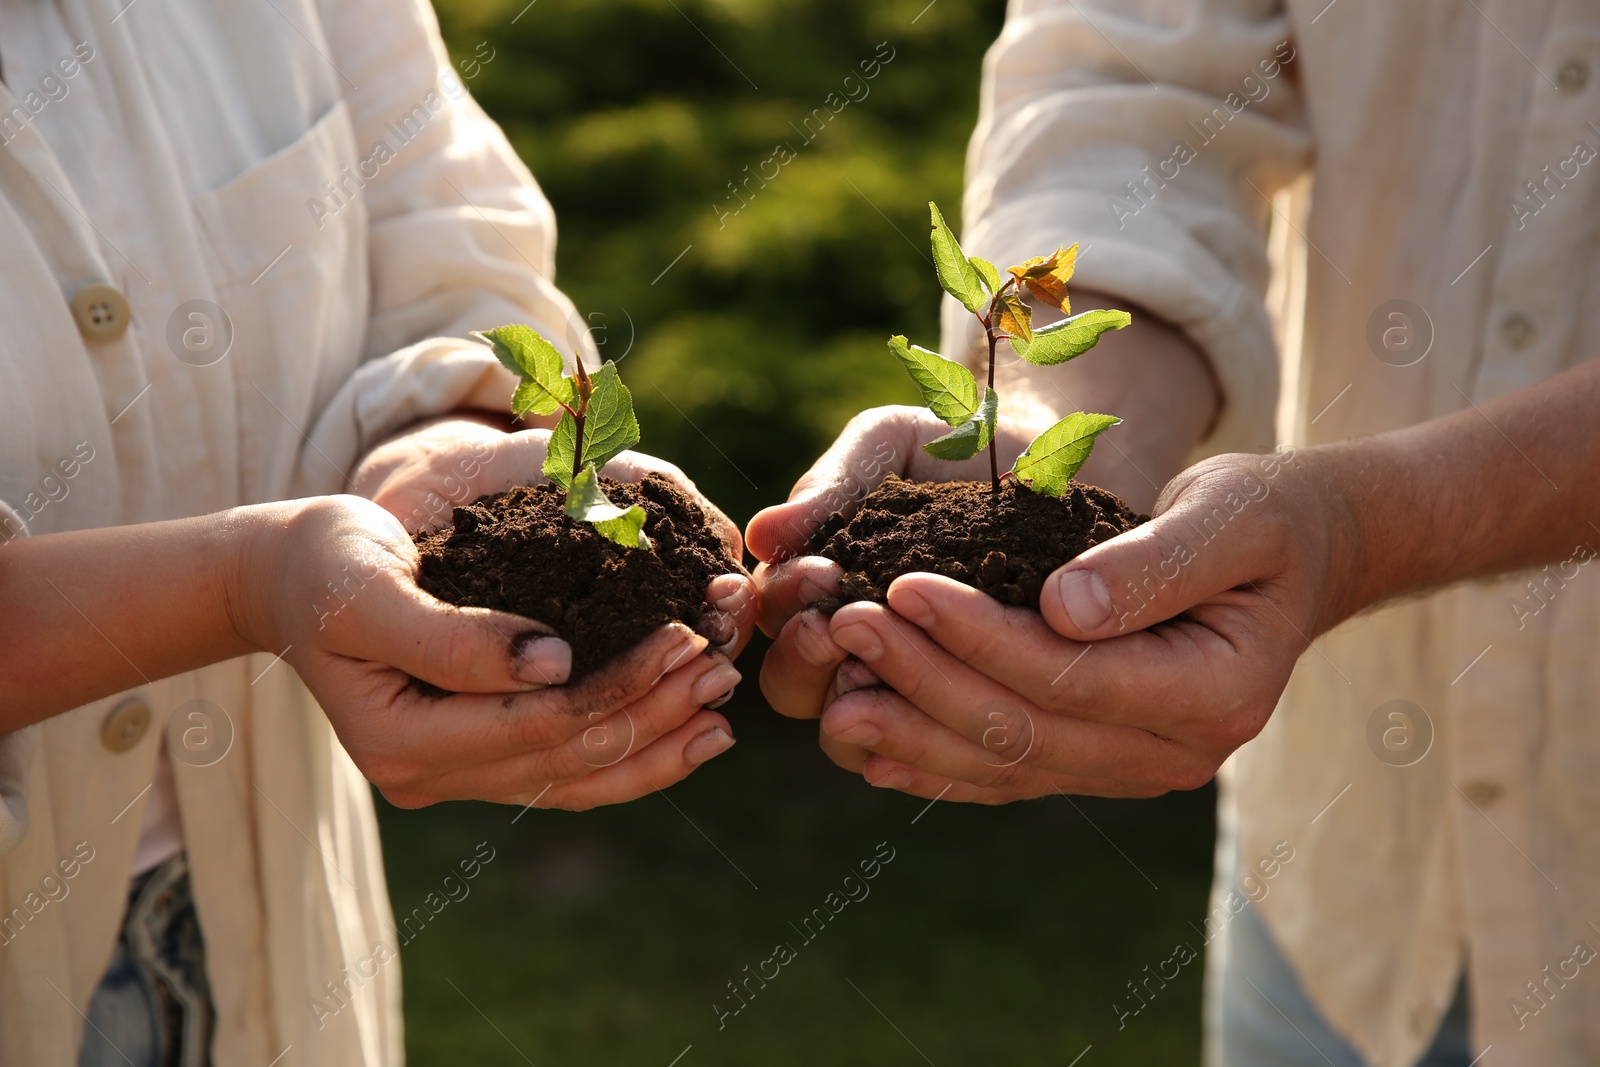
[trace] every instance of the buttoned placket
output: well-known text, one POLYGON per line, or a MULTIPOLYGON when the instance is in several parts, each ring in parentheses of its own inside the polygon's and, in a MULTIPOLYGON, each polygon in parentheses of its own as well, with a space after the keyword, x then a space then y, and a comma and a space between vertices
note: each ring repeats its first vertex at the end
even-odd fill
MULTIPOLYGON (((1484 1014, 1480 1042, 1512 1022, 1508 1001, 1528 996, 1521 985, 1551 959, 1546 942, 1551 933, 1540 919, 1558 909, 1560 872, 1542 859, 1537 831, 1543 822, 1534 785, 1542 746, 1556 743, 1527 694, 1543 692, 1541 645, 1553 640, 1549 618, 1530 618, 1513 605, 1528 599, 1528 573, 1464 585, 1454 591, 1454 679, 1442 678, 1454 718, 1452 803, 1461 842, 1463 896, 1472 947, 1474 1010, 1484 1014)), ((1561 31, 1558 19, 1530 64, 1529 113, 1517 162, 1518 176, 1495 253, 1476 376, 1463 386, 1463 406, 1477 406, 1542 380, 1573 364, 1574 303, 1565 266, 1576 262, 1600 188, 1600 130, 1592 120, 1594 35, 1561 31)), ((1542 487, 1550 478, 1507 437, 1502 462, 1529 485, 1542 487)), ((1538 1031, 1524 1035, 1513 1025, 1517 1049, 1500 1040, 1508 1055, 1533 1053, 1538 1031)))

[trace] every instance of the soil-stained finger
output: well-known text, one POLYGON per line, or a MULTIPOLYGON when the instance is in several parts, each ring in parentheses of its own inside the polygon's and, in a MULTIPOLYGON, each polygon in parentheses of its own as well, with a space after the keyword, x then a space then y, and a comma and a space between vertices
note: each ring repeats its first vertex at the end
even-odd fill
POLYGON ((603 805, 627 802, 673 785, 733 745, 733 733, 726 719, 714 711, 700 711, 679 727, 618 764, 599 770, 579 780, 552 787, 535 806, 580 811, 603 805), (720 730, 727 740, 709 736, 720 730), (698 763, 689 762, 687 756, 698 758, 698 763))
POLYGON ((523 753, 547 749, 561 744, 592 725, 591 713, 609 714, 643 697, 674 670, 691 662, 706 646, 706 639, 675 623, 661 629, 605 669, 571 685, 552 687, 531 693, 496 696, 457 693, 435 698, 408 688, 395 698, 391 743, 397 754, 440 771, 484 764, 523 753))
POLYGON ((769 636, 775 636, 794 615, 819 600, 833 596, 837 592, 841 571, 837 564, 820 556, 803 556, 780 565, 762 564, 757 567, 755 576, 760 595, 760 628, 769 636))
POLYGON ((794 616, 783 628, 764 658, 760 676, 760 687, 772 707, 781 714, 795 718, 815 718, 821 714, 826 700, 831 691, 837 669, 849 655, 828 637, 827 620, 819 611, 811 610, 794 616))

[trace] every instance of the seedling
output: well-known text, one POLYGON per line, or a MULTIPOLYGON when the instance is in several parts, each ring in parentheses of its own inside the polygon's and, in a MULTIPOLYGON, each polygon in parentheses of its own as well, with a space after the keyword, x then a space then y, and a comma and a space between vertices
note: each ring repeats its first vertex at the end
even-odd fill
POLYGON ((521 378, 510 405, 515 415, 563 413, 550 438, 543 472, 552 483, 566 491, 565 513, 574 520, 591 524, 598 533, 627 548, 650 548, 651 542, 643 532, 646 512, 638 505, 620 509, 606 497, 599 483, 599 470, 613 457, 637 444, 641 437, 629 390, 622 384, 614 362, 608 361, 591 376, 578 358, 572 375, 564 375, 565 363, 561 353, 536 331, 525 325, 511 325, 473 334, 489 343, 500 362, 521 378))
POLYGON ((897 336, 890 338, 889 347, 905 366, 931 412, 955 429, 922 447, 929 455, 948 460, 965 460, 988 448, 993 489, 998 494, 1003 478, 1012 477, 1035 492, 1054 497, 1067 495, 1071 479, 1089 458, 1096 436, 1121 420, 1113 416, 1081 412, 1071 414, 1035 438, 1007 472, 1000 473, 995 436, 999 400, 994 388, 997 344, 1004 338, 1020 358, 1038 366, 1060 365, 1094 347, 1103 332, 1128 326, 1132 316, 1121 310, 1094 310, 1072 316, 1066 286, 1075 268, 1078 245, 1008 268, 1005 280, 991 261, 966 256, 935 204, 930 202, 932 250, 940 285, 978 319, 985 331, 988 349, 987 384, 980 401, 975 377, 967 367, 897 336), (1024 290, 1069 317, 1034 331, 1024 290))

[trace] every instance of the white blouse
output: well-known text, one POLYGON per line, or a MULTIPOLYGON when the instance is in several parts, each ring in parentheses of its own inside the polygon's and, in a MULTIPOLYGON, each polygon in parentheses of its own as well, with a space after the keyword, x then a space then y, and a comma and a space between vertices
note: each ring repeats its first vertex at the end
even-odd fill
MULTIPOLYGON (((0 0, 0 538, 210 513, 246 503, 340 490, 362 451, 409 422, 468 403, 504 404, 512 381, 466 331, 521 320, 562 338, 573 308, 553 285, 554 219, 535 182, 450 66, 426 0, 292 0, 226 5, 184 0, 0 0)), ((217 1013, 216 1063, 367 1065, 400 1063, 399 973, 370 791, 292 670, 265 653, 142 686, 0 740, 0 1062, 50 1067, 75 1065, 86 1006, 112 951, 159 749, 170 755, 217 1013)))

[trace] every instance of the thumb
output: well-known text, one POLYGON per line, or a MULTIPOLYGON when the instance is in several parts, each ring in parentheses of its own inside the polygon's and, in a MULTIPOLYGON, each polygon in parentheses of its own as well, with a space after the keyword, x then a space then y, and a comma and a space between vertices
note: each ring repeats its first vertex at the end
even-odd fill
MULTIPOLYGON (((537 621, 486 608, 457 606, 439 600, 411 584, 407 576, 397 575, 386 581, 381 578, 349 599, 350 628, 345 632, 355 637, 350 653, 397 669, 431 685, 450 692, 487 693, 516 693, 567 682, 571 666, 571 649, 551 628, 537 621)), ((345 621, 320 619, 319 623, 345 621)))
POLYGON ((918 409, 906 407, 882 407, 861 412, 852 419, 832 445, 793 486, 787 503, 764 509, 750 520, 744 536, 750 553, 765 563, 781 562, 806 553, 817 530, 834 512, 851 515, 861 498, 878 486, 889 473, 904 474, 917 438, 913 416, 918 409))
POLYGON ((1040 593, 1040 610, 1048 625, 1063 636, 1079 640, 1099 639, 1145 628, 1172 618, 1214 596, 1261 576, 1250 569, 1260 559, 1252 544, 1257 538, 1254 525, 1237 518, 1252 503, 1232 490, 1199 479, 1189 485, 1167 509, 1147 523, 1100 544, 1050 574, 1040 593), (1212 543, 1226 534, 1225 544, 1212 543))

